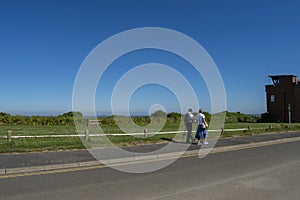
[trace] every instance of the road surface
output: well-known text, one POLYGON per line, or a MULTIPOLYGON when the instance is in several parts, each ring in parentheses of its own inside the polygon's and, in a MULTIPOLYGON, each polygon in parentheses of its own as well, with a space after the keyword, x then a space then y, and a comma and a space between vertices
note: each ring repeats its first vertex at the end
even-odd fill
MULTIPOLYGON (((132 174, 120 172, 106 167, 93 169, 36 175, 19 176, 0 179, 0 199, 6 200, 33 199, 43 200, 66 199, 78 200, 87 199, 103 199, 107 200, 116 199, 168 199, 172 200, 193 199, 228 199, 232 200, 237 199, 273 199, 283 199, 296 200, 300 199, 300 141, 287 143, 221 153, 211 154, 201 160, 197 156, 185 157, 178 160, 169 166, 161 170, 154 172, 142 174, 132 174)), ((147 165, 147 163, 141 163, 141 165, 147 165)))

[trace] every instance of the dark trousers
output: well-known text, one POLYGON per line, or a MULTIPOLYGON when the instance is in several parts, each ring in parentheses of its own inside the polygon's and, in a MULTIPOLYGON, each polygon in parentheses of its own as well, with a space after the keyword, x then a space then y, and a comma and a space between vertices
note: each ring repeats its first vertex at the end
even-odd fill
POLYGON ((202 125, 198 125, 195 137, 196 138, 200 140, 200 139, 207 138, 208 135, 207 132, 206 128, 202 128, 202 125))
POLYGON ((192 123, 186 123, 185 126, 186 126, 187 134, 186 142, 189 143, 193 142, 193 138, 194 139, 192 135, 192 123))

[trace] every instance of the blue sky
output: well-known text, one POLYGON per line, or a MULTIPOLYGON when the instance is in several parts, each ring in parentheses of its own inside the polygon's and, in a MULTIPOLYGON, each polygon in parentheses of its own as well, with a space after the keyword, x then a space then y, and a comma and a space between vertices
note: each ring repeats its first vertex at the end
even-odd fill
MULTIPOLYGON (((72 98, 73 86, 76 76, 81 64, 85 58, 99 43, 116 34, 130 29, 144 27, 161 27, 175 30, 184 33, 202 45, 210 55, 216 64, 223 79, 227 98, 227 107, 229 111, 248 113, 262 113, 266 111, 264 85, 268 83, 268 66, 271 74, 293 74, 300 77, 300 17, 299 13, 300 5, 299 1, 235 1, 231 0, 225 1, 208 0, 190 1, 50 1, 43 0, 37 1, 1 0, 0 5, 0 64, 1 68, 0 89, 1 93, 0 104, 0 111, 13 114, 32 115, 56 115, 72 110, 72 98)), ((182 73, 192 82, 197 95, 201 99, 200 106, 209 111, 210 107, 210 98, 200 92, 206 89, 201 77, 195 77, 192 69, 187 70, 181 66, 189 66, 184 60, 166 52, 151 50, 144 50, 123 56, 112 64, 99 84, 96 94, 96 105, 98 115, 109 114, 110 98, 113 86, 121 75, 136 65, 151 62, 164 63, 177 69, 182 73)), ((173 93, 166 88, 155 85, 148 85, 135 92, 130 101, 130 107, 133 114, 146 114, 150 105, 158 103, 163 104, 168 112, 178 111, 178 102, 173 93)))

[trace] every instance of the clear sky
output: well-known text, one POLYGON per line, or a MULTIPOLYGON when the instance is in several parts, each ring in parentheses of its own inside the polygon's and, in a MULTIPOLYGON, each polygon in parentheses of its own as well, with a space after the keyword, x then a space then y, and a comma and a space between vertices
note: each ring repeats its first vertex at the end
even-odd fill
MULTIPOLYGON (((160 1, 153 0, 149 1, 72 1, 40 0, 32 1, 0 0, 0 92, 0 112, 27 115, 56 115, 72 110, 72 99, 73 85, 78 71, 85 57, 102 41, 120 32, 134 28, 147 27, 161 27, 175 30, 183 33, 194 39, 204 47, 216 64, 223 79, 227 98, 227 111, 257 114, 266 112, 266 104, 264 86, 269 83, 268 77, 268 66, 271 75, 290 74, 300 76, 300 2, 296 0, 274 1, 253 0, 253 1, 230 0, 160 1)), ((110 110, 110 99, 113 86, 121 75, 135 66, 151 62, 162 63, 176 68, 180 71, 180 67, 189 65, 185 61, 166 52, 155 50, 144 50, 123 56, 114 62, 99 83, 99 88, 96 92, 96 105, 98 115, 109 114, 110 110)), ((147 85, 135 91, 129 103, 133 114, 146 114, 150 106, 157 103, 163 104, 167 112, 178 111, 178 102, 172 92, 166 88, 156 85, 147 85)), ((198 97, 201 99, 200 106, 209 111, 210 107, 209 97, 200 93, 206 88, 199 78, 195 78, 192 70, 181 70, 182 73, 192 82, 198 97)))

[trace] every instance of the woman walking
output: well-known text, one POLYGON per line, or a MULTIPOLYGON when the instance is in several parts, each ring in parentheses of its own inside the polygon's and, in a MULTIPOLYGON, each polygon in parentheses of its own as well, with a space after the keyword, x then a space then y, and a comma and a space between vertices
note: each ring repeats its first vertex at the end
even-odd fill
POLYGON ((196 133, 195 138, 199 140, 198 141, 197 145, 206 144, 204 145, 209 144, 206 140, 208 136, 208 134, 207 129, 208 125, 205 119, 205 115, 203 114, 203 110, 201 109, 199 109, 199 112, 197 116, 197 123, 198 125, 196 133), (202 142, 201 140, 203 140, 203 144, 202 142))

